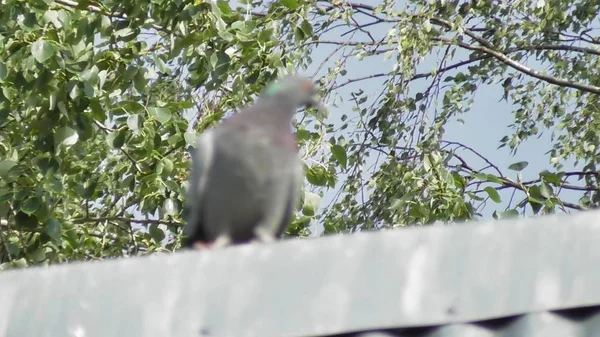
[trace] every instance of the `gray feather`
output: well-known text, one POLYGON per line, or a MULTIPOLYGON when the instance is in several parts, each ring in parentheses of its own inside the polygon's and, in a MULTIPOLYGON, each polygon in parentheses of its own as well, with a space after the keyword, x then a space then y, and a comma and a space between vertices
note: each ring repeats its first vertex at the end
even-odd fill
POLYGON ((290 124, 293 115, 298 108, 304 105, 318 105, 314 98, 312 84, 305 78, 293 75, 270 85, 255 104, 244 109, 215 128, 204 132, 198 139, 196 148, 192 154, 193 163, 187 200, 188 222, 184 231, 184 246, 190 246, 199 241, 207 243, 222 240, 233 243, 239 243, 257 239, 276 238, 284 232, 291 218, 297 201, 302 177, 302 164, 298 156, 297 148, 290 124))

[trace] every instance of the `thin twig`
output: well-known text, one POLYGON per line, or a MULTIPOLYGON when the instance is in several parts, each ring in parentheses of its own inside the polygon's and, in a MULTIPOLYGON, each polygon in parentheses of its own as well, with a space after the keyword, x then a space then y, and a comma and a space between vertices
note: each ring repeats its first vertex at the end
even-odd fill
MULTIPOLYGON (((92 5, 87 5, 87 9, 88 11, 103 15, 110 17, 115 18, 126 20, 130 20, 126 14, 118 12, 108 12, 104 10, 99 7, 92 5)), ((75 8, 79 7, 80 5, 78 2, 69 0, 55 0, 56 3, 66 7, 75 8)), ((152 23, 152 27, 157 30, 170 34, 173 33, 168 29, 159 25, 153 24, 152 23)))
POLYGON ((95 222, 115 221, 131 223, 148 224, 161 224, 177 226, 183 226, 184 224, 174 221, 166 221, 158 219, 140 219, 121 217, 103 217, 91 218, 86 217, 82 218, 76 218, 71 220, 72 222, 77 224, 95 222))
MULTIPOLYGON (((121 148, 119 150, 131 161, 134 166, 134 167, 138 173, 143 173, 142 169, 141 168, 136 161, 125 149, 121 148)), ((114 132, 118 131, 107 127, 98 121, 97 120, 93 120, 96 125, 103 130, 108 134, 110 132, 114 132)))

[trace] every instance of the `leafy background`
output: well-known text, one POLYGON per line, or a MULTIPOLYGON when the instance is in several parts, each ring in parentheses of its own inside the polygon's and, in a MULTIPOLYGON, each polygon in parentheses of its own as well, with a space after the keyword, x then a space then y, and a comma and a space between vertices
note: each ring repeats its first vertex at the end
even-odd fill
POLYGON ((308 112, 299 114, 294 124, 307 167, 303 203, 286 235, 298 237, 460 221, 587 210, 598 205, 599 83, 597 19, 600 1, 383 1, 377 6, 359 2, 290 0, 241 2, 192 0, 116 1, 81 1, 3 0, 0 17, 0 269, 174 251, 179 248, 189 162, 187 151, 198 133, 253 100, 266 83, 286 73, 298 71, 315 77, 332 114, 325 120, 308 112), (495 123, 489 112, 491 104, 502 104, 505 124, 495 123), (449 135, 478 134, 469 142, 457 141, 449 135), (521 149, 526 159, 504 164, 521 149), (494 144, 492 150, 481 152, 482 144, 494 144), (540 147, 527 146, 542 138, 540 147))

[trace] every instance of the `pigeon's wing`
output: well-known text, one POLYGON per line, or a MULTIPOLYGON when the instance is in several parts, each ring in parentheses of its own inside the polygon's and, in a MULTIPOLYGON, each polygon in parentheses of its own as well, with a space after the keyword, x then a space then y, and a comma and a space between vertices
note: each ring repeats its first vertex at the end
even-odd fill
POLYGON ((206 197, 204 203, 205 235, 209 241, 225 235, 234 243, 248 242, 253 238, 255 228, 260 225, 266 213, 271 213, 271 181, 280 181, 281 172, 276 159, 273 155, 273 146, 266 130, 260 127, 247 127, 247 125, 227 120, 231 123, 224 123, 218 131, 219 141, 214 143, 214 154, 212 159, 213 171, 205 185, 206 197))
POLYGON ((297 160, 298 164, 294 166, 290 174, 288 186, 289 186, 287 191, 284 191, 284 196, 285 204, 284 212, 276 232, 275 236, 279 238, 284 233, 290 222, 293 214, 295 210, 298 205, 300 188, 302 183, 303 173, 302 166, 300 160, 297 160))
POLYGON ((264 137, 263 131, 248 127, 243 124, 232 123, 228 120, 215 129, 202 134, 198 141, 194 154, 192 173, 190 177, 190 190, 187 204, 190 209, 186 228, 183 233, 187 238, 185 243, 188 247, 199 241, 207 243, 225 237, 234 242, 244 242, 252 239, 254 229, 261 220, 269 190, 265 188, 264 179, 269 177, 274 164, 268 139, 264 137))
POLYGON ((183 231, 184 238, 183 243, 183 247, 191 247, 196 242, 207 242, 208 238, 206 236, 204 218, 204 207, 205 189, 206 183, 209 178, 214 158, 214 142, 215 132, 211 129, 201 134, 197 140, 196 148, 191 151, 192 167, 189 180, 189 189, 187 195, 186 205, 188 214, 187 219, 187 223, 183 231))
MULTIPOLYGON (((263 209, 263 217, 257 230, 272 237, 280 237, 288 226, 298 200, 299 189, 301 181, 302 166, 300 161, 295 152, 281 151, 276 151, 272 153, 274 157, 273 165, 274 169, 271 173, 267 184, 264 186, 266 193, 266 202, 262 205, 263 209)), ((256 233, 258 237, 261 234, 256 233)))

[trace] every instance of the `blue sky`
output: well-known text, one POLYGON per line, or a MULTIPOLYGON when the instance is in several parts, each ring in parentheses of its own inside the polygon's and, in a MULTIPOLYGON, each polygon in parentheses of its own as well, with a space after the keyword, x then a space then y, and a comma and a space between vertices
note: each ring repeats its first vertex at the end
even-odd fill
MULTIPOLYGON (((471 110, 456 118, 447 125, 444 140, 460 142, 469 146, 492 161, 510 179, 517 180, 517 172, 508 170, 508 166, 518 161, 526 161, 530 164, 522 172, 523 181, 540 178, 538 173, 545 169, 553 171, 547 151, 551 150, 550 130, 543 130, 544 134, 538 138, 530 138, 520 145, 516 154, 511 154, 508 147, 498 149, 501 137, 513 134, 509 127, 513 120, 511 103, 503 100, 503 87, 499 84, 492 85, 480 85, 476 92, 471 110), (464 124, 457 121, 457 118, 464 120, 464 124)), ((345 113, 351 115, 353 106, 350 93, 362 89, 372 98, 380 91, 384 77, 353 83, 338 90, 341 100, 337 102, 338 107, 329 106, 330 116, 327 122, 339 125, 341 115, 345 113)), ((391 72, 394 62, 394 56, 387 61, 383 54, 366 58, 360 61, 354 56, 346 65, 347 74, 337 82, 342 83, 349 79, 358 78, 374 74, 391 72)), ((336 46, 328 44, 323 44, 316 47, 312 55, 313 62, 306 74, 313 75, 316 69, 324 62, 325 66, 317 73, 317 77, 325 75, 327 67, 334 67, 334 63, 339 57, 340 53, 329 59, 336 46)), ((368 41, 366 34, 358 33, 340 36, 349 29, 343 28, 325 34, 320 40, 351 41, 368 41)), ((494 211, 504 211, 513 189, 499 191, 503 201, 499 205, 490 200, 482 212, 484 219, 489 219, 494 211)), ((377 40, 386 35, 393 26, 389 24, 377 24, 365 28, 377 40)), ((438 68, 439 56, 432 54, 418 68, 418 73, 431 71, 438 68)), ((409 89, 412 95, 428 87, 432 79, 422 79, 411 83, 409 89)), ((482 168, 485 163, 469 152, 464 152, 460 154, 475 168, 482 168)), ((335 190, 328 190, 324 195, 320 205, 326 208, 335 194, 335 190)), ((569 201, 577 203, 578 193, 563 191, 560 195, 569 201)), ((458 52, 450 64, 468 57, 468 52, 458 52)), ((372 21, 368 16, 355 15, 359 23, 363 24, 372 21)), ((517 192, 512 205, 524 198, 523 192, 517 192)), ((455 74, 459 71, 467 72, 466 67, 447 73, 442 77, 455 74)), ((573 162, 564 163, 564 170, 573 170, 573 162)), ((542 63, 527 63, 530 67, 541 69, 542 63)), ((404 1, 400 1, 395 7, 400 10, 404 7, 404 1)), ((442 89, 439 100, 443 97, 442 89)))

